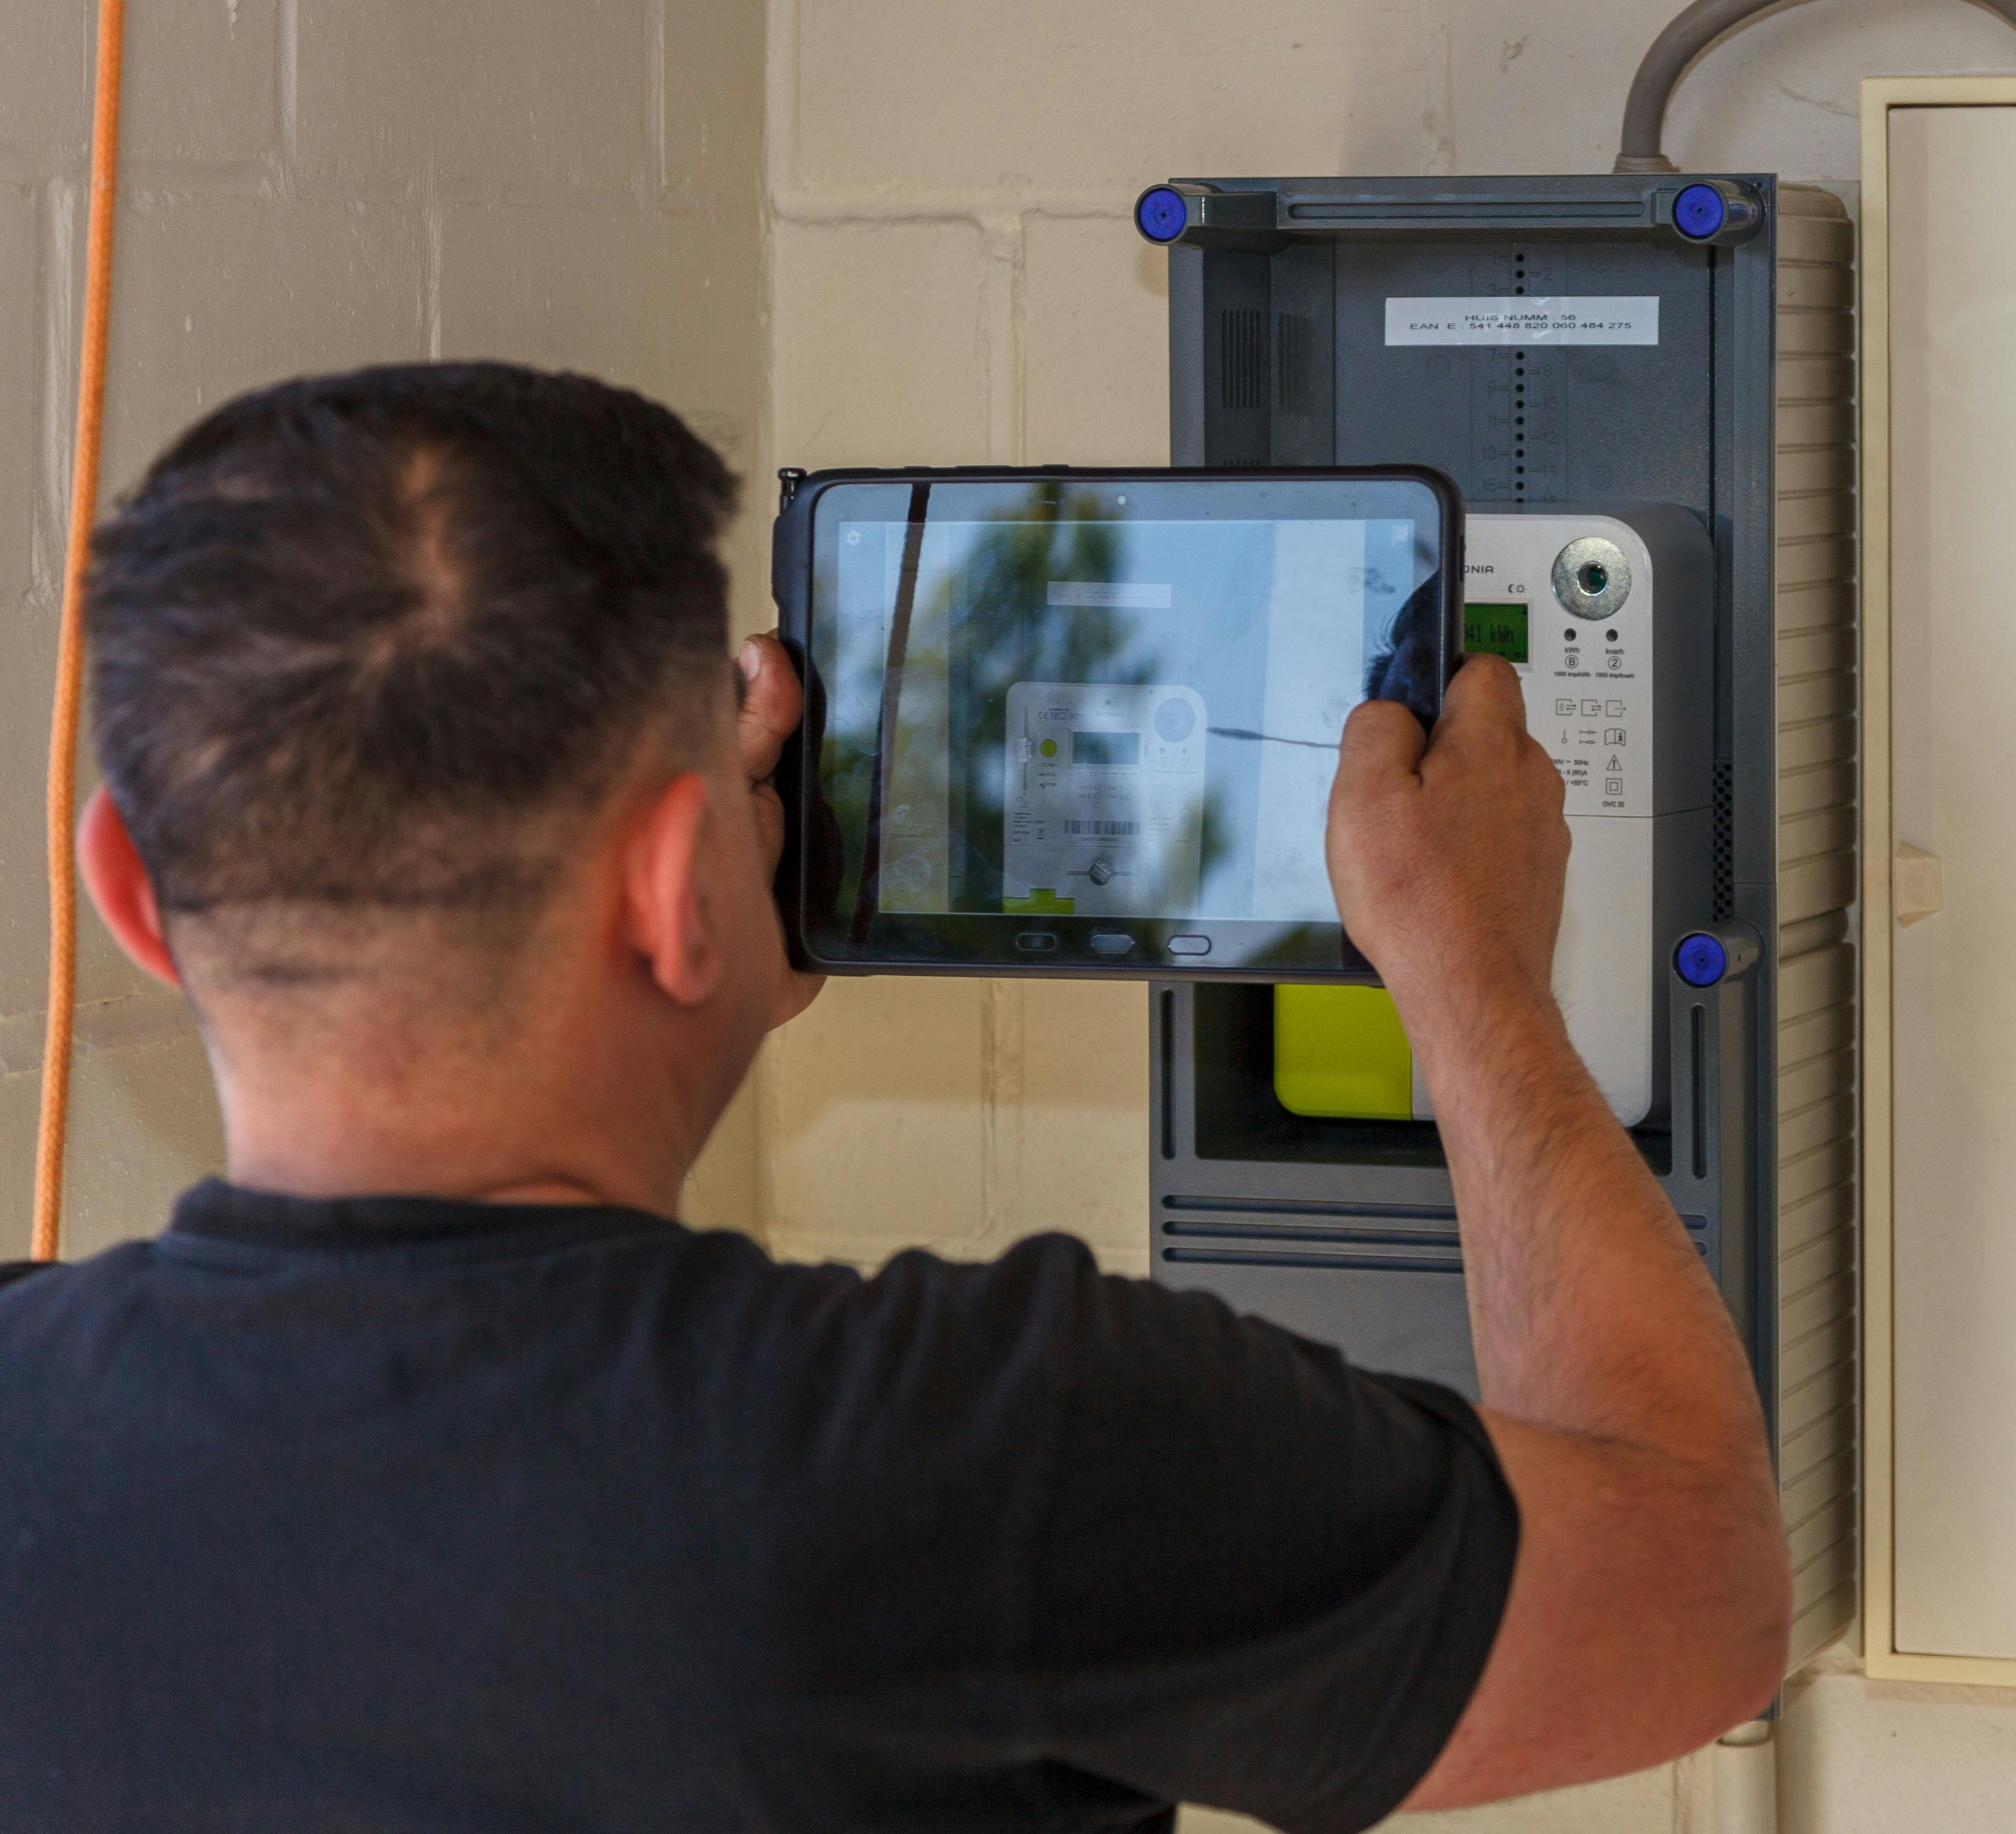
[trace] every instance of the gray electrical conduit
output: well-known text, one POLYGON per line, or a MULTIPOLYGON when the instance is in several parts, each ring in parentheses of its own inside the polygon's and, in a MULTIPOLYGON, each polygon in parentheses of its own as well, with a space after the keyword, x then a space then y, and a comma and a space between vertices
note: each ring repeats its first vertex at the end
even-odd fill
MULTIPOLYGON (((1690 65, 1717 40, 1766 12, 1784 9, 1787 0, 1696 0, 1673 19, 1648 49, 1634 77, 1625 106, 1619 153, 1614 169, 1618 173, 1667 173, 1676 170, 1661 151, 1663 124, 1670 96, 1690 65)), ((2016 26, 2016 0, 1972 0, 1975 3, 2016 26)), ((1806 0, 1788 0, 1795 6, 1806 0)))

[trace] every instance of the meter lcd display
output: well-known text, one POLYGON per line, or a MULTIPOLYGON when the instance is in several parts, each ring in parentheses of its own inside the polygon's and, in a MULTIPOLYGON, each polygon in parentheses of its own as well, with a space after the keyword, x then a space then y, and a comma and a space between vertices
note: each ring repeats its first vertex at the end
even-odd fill
POLYGON ((1524 602, 1471 603, 1464 607, 1464 651, 1496 655, 1523 668, 1529 664, 1528 608, 1524 602))
POLYGON ((797 886, 801 953, 822 965, 1154 972, 1226 969, 1364 971, 1343 944, 1323 855, 1326 814, 1345 716, 1369 695, 1404 701, 1431 719, 1450 659, 1453 600, 1443 567, 1452 505, 1429 477, 1052 474, 971 478, 933 474, 823 480, 810 509, 804 645, 814 690, 802 767, 807 856, 797 886))

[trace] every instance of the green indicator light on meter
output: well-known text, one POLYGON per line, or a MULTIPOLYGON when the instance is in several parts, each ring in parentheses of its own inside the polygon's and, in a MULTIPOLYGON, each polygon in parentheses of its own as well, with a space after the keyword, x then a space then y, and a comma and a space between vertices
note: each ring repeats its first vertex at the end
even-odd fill
POLYGON ((1465 606, 1463 644, 1466 652, 1496 654, 1519 666, 1528 663, 1528 607, 1522 603, 1471 603, 1465 606))

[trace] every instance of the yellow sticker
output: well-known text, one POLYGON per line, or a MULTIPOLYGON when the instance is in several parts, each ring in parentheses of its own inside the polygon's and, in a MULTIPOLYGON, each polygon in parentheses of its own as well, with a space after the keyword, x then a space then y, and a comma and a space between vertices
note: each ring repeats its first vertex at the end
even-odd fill
POLYGON ((1353 985, 1282 985, 1275 988, 1275 1086, 1277 1099, 1291 1112, 1310 1117, 1408 1120, 1413 1118, 1412 1052, 1391 996, 1382 988, 1353 985))
POLYGON ((1040 915, 1071 915, 1075 910, 1075 899, 1059 897, 1050 888, 1034 888, 1027 897, 1003 897, 1003 914, 1040 915))

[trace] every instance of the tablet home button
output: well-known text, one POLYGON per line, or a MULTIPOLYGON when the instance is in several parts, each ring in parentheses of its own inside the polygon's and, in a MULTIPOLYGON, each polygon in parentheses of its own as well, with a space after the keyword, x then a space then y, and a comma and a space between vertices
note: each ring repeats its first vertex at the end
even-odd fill
POLYGON ((1210 953, 1212 942, 1208 936, 1198 935, 1179 935, 1168 939, 1165 946, 1169 954, 1179 957, 1201 957, 1210 953))
POLYGON ((1053 934, 1041 932, 1025 932, 1018 935, 1015 941, 1019 950, 1032 953, 1053 952, 1057 946, 1057 938, 1053 934))
POLYGON ((1103 954, 1114 955, 1124 954, 1131 951, 1134 946, 1134 939, 1131 935, 1115 933, 1095 933, 1090 940, 1094 950, 1103 954))

